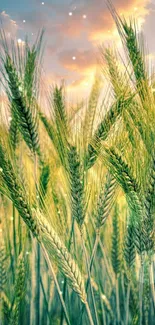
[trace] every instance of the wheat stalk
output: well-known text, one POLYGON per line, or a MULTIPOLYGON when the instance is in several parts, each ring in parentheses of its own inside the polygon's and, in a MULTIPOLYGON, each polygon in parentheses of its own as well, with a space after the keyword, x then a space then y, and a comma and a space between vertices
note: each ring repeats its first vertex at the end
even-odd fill
POLYGON ((0 304, 1 302, 1 297, 2 299, 1 295, 4 290, 4 286, 6 282, 7 278, 6 273, 6 251, 5 246, 1 238, 0 240, 0 247, 1 245, 0 250, 0 304))

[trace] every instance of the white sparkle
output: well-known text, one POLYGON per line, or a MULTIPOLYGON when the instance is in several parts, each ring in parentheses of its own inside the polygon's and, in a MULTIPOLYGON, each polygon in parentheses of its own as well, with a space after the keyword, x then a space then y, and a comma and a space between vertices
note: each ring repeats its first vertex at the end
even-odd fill
POLYGON ((88 17, 84 14, 83 17, 85 19, 88 17))
POLYGON ((3 170, 4 169, 0 168, 0 172, 3 172, 3 170))
POLYGON ((46 3, 43 2, 40 4, 44 5, 46 3))
POLYGON ((72 16, 74 14, 71 12, 69 12, 69 16, 72 16))
POLYGON ((26 255, 29 255, 29 251, 26 251, 26 255))
POLYGON ((21 44, 22 42, 22 40, 20 39, 18 39, 18 43, 21 44))
POLYGON ((26 20, 23 20, 23 23, 26 23, 26 20))
POLYGON ((76 60, 76 57, 74 56, 71 58, 74 60, 76 60))
POLYGON ((34 35, 32 32, 32 37, 34 35))
POLYGON ((8 119, 9 123, 10 122, 12 121, 12 117, 10 116, 8 119))
POLYGON ((10 217, 10 219, 12 222, 14 218, 12 217, 10 217))
POLYGON ((22 87, 21 84, 18 88, 20 92, 22 91, 22 87))

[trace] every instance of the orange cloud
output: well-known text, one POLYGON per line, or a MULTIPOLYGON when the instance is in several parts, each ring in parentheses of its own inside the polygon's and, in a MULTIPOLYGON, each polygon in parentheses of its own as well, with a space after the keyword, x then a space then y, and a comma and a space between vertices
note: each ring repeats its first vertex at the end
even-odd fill
POLYGON ((80 72, 85 71, 96 66, 97 60, 95 51, 91 50, 83 50, 71 49, 73 50, 68 50, 60 52, 58 56, 59 62, 66 68, 73 71, 77 71, 80 72))
MULTIPOLYGON (((88 37, 90 41, 96 40, 101 41, 102 39, 109 38, 109 32, 113 32, 114 28, 115 28, 115 24, 107 6, 104 1, 100 0, 94 0, 96 1, 91 1, 82 6, 79 10, 73 12, 73 15, 70 17, 67 16, 63 24, 59 26, 59 31, 64 34, 70 37, 83 37, 84 33, 87 33, 88 37), (83 19, 83 14, 86 14, 86 19, 83 19)), ((136 18, 136 19, 144 17, 148 14, 148 10, 146 7, 150 0, 126 0, 128 1, 120 0, 116 0, 112 2, 119 14, 127 17, 131 16, 136 18)))
MULTIPOLYGON (((94 12, 93 12, 91 28, 89 35, 90 40, 103 40, 111 38, 117 38, 116 28, 115 23, 109 11, 108 9, 108 11, 94 12)), ((118 1, 113 2, 115 7, 117 11, 120 16, 124 16, 126 18, 135 18, 137 22, 140 26, 144 23, 146 15, 148 15, 149 11, 146 7, 146 5, 151 1, 149 0, 141 0, 123 1, 118 0, 118 1)))

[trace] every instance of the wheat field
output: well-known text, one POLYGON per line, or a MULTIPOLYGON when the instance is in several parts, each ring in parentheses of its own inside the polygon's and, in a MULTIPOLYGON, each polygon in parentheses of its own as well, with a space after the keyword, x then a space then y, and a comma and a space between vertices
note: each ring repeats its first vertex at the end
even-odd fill
POLYGON ((35 42, 31 47, 27 39, 24 47, 19 46, 16 40, 8 41, 2 29, 0 35, 1 50, 0 55, 0 80, 1 84, 0 117, 0 325, 7 325, 131 325, 155 325, 155 231, 154 227, 155 213, 155 146, 155 95, 154 90, 155 80, 146 58, 145 48, 142 35, 137 31, 136 22, 120 18, 114 8, 110 5, 110 10, 117 27, 123 46, 125 60, 121 58, 117 49, 103 46, 99 47, 100 61, 88 99, 71 104, 67 99, 64 81, 61 85, 54 85, 45 90, 43 99, 41 94, 44 86, 42 76, 42 59, 44 40, 44 32, 39 33, 35 42), (103 91, 103 77, 106 81, 108 91, 103 91))

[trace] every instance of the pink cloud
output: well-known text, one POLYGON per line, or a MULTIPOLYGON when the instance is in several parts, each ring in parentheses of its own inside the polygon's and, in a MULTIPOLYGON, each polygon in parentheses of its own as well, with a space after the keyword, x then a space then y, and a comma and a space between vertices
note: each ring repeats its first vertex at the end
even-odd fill
POLYGON ((0 13, 0 17, 2 22, 2 26, 1 26, 4 30, 7 38, 7 36, 11 36, 13 38, 16 36, 18 28, 18 26, 16 22, 17 21, 12 20, 10 16, 4 11, 0 13))

